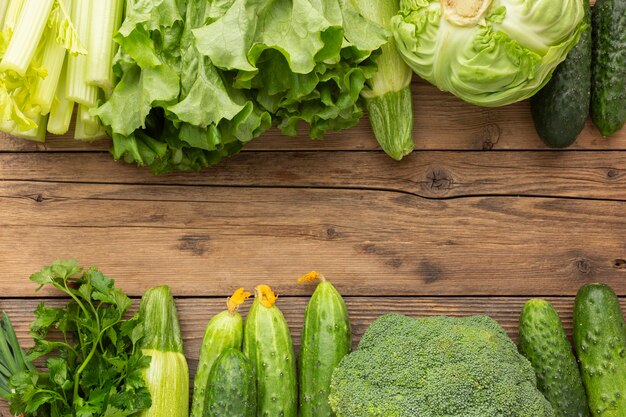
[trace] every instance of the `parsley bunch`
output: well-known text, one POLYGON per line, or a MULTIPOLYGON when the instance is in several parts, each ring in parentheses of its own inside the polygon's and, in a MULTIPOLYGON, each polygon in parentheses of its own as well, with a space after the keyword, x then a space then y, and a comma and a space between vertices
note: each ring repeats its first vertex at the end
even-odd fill
POLYGON ((30 325, 30 333, 36 344, 27 357, 32 362, 45 356, 45 366, 42 371, 30 369, 14 374, 10 380, 12 391, 10 398, 11 411, 16 415, 22 414, 29 417, 120 417, 129 416, 151 406, 151 398, 142 376, 142 370, 150 364, 150 357, 142 355, 138 343, 144 335, 143 327, 137 314, 128 319, 124 317, 133 303, 122 291, 114 286, 114 281, 92 267, 85 271, 73 261, 56 261, 29 278, 40 287, 52 286, 70 297, 68 304, 60 308, 50 307, 41 302, 35 312, 36 320, 30 325))

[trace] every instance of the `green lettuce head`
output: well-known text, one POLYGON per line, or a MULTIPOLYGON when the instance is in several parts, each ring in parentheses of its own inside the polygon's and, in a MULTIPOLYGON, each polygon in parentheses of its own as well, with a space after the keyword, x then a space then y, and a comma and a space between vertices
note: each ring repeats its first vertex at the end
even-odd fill
POLYGON ((506 105, 530 97, 546 84, 556 66, 565 59, 568 52, 578 41, 579 36, 585 25, 582 21, 584 9, 582 0, 401 0, 400 13, 392 18, 392 28, 398 49, 407 63, 420 76, 445 91, 449 91, 465 101, 478 105, 492 107, 506 105))

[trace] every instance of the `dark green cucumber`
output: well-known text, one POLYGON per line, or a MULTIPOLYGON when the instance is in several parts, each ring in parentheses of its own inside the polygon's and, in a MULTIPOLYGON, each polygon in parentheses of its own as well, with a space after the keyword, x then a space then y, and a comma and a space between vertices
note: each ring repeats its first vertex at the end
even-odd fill
POLYGON ((526 303, 520 316, 519 335, 519 345, 520 351, 531 363, 536 374, 538 387, 553 407, 556 417, 586 417, 590 416, 585 392, 577 362, 559 316, 550 303, 540 299, 532 299, 526 303))
POLYGON ((591 82, 591 53, 592 44, 589 0, 585 0, 585 14, 583 19, 587 26, 581 33, 578 43, 571 49, 566 58, 555 70, 549 82, 531 98, 531 111, 537 133, 547 146, 554 148, 565 148, 574 142, 584 127, 585 122, 589 114, 591 82))
POLYGON ((227 305, 228 309, 218 314, 211 319, 206 327, 199 357, 198 365, 194 380, 194 388, 191 411, 190 417, 202 417, 204 413, 206 400, 207 391, 210 387, 209 379, 211 370, 218 357, 227 349, 232 348, 241 349, 243 338, 243 320, 238 311, 239 306, 250 296, 250 293, 245 292, 243 288, 238 288, 228 300, 227 305))
POLYGON ((582 377, 587 393, 590 409, 594 417, 626 417, 626 326, 617 296, 608 286, 601 284, 589 284, 581 288, 576 297, 574 312, 574 341, 580 364, 582 377))
POLYGON ((593 121, 602 135, 608 137, 622 128, 626 120, 626 0, 597 0, 593 9, 592 18, 592 32, 593 44, 591 98, 591 114, 593 121))
POLYGON ((330 417, 334 416, 328 402, 328 398, 332 373, 343 357, 351 351, 351 328, 347 309, 343 299, 334 286, 317 273, 310 273, 300 280, 309 281, 319 278, 321 282, 319 283, 306 308, 300 348, 299 365, 300 417, 330 417))
POLYGON ((291 336, 285 319, 281 311, 274 304, 277 298, 267 285, 259 285, 255 291, 255 299, 247 317, 244 329, 244 336, 243 351, 250 363, 256 376, 257 390, 257 417, 297 417, 297 384, 295 356, 291 336))
POLYGON ((254 374, 247 358, 238 349, 230 348, 224 351, 215 362, 210 373, 206 402, 203 417, 256 417, 256 391, 254 374))

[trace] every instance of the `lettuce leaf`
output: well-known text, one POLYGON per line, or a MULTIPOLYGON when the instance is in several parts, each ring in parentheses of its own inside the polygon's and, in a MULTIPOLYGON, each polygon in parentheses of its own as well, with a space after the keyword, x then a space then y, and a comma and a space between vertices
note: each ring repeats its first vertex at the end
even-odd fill
POLYGON ((371 59, 379 48, 386 43, 389 35, 384 29, 362 16, 350 0, 234 0, 229 4, 223 2, 213 10, 212 19, 201 28, 194 30, 198 51, 206 56, 220 69, 232 73, 235 79, 234 86, 252 94, 261 107, 272 114, 279 128, 286 134, 295 135, 299 122, 304 120, 310 127, 310 137, 322 138, 327 131, 335 131, 355 125, 364 113, 358 99, 366 80, 372 77, 377 67, 371 59))
POLYGON ((327 131, 339 130, 356 124, 364 112, 359 97, 366 81, 377 71, 373 59, 390 35, 385 30, 361 15, 351 0, 176 0, 133 0, 128 3, 125 20, 115 40, 120 46, 114 64, 114 73, 120 79, 110 98, 93 113, 100 117, 113 139, 112 153, 114 158, 149 166, 155 174, 171 170, 197 170, 238 152, 246 143, 260 135, 274 123, 285 133, 294 135, 301 120, 309 125, 311 138, 322 138, 327 131))
POLYGON ((113 140, 112 151, 114 158, 149 166, 155 174, 175 169, 182 170, 196 170, 218 162, 224 157, 239 151, 244 143, 259 135, 271 126, 270 115, 259 109, 241 92, 230 87, 230 81, 205 57, 198 53, 191 30, 203 24, 207 10, 206 2, 201 0, 182 1, 168 0, 136 0, 128 5, 126 18, 115 40, 120 46, 114 65, 114 72, 120 80, 109 99, 95 111, 107 128, 113 140))

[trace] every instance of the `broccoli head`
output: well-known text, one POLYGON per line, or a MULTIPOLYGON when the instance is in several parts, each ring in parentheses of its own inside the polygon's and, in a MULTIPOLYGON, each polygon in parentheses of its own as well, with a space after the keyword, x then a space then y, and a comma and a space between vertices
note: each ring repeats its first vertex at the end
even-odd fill
POLYGON ((357 350, 345 357, 333 373, 329 402, 338 417, 554 417, 554 413, 549 403, 537 389, 535 374, 529 362, 519 354, 515 345, 496 321, 486 316, 475 316, 460 318, 445 317, 413 318, 397 314, 389 314, 381 317, 372 324, 363 337, 357 350))

